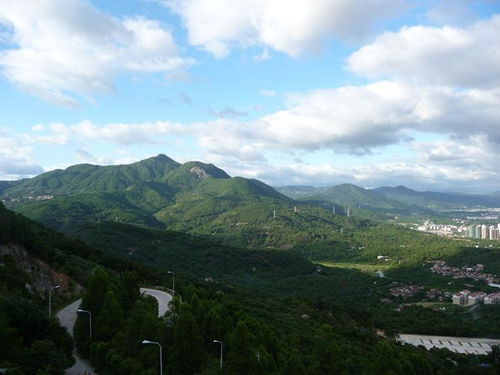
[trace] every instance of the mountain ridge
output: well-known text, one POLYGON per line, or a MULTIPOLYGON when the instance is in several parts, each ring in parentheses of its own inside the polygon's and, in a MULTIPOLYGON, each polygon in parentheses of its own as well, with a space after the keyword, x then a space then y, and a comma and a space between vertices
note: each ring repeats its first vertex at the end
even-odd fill
POLYGON ((124 189, 138 182, 153 180, 160 178, 170 171, 181 165, 163 154, 130 164, 101 166, 89 164, 80 164, 71 166, 63 170, 59 169, 47 172, 33 178, 22 180, 5 189, 2 194, 6 198, 20 199, 30 197, 54 195, 66 195, 84 192, 106 192, 124 189))
POLYGON ((402 185, 395 187, 389 187, 385 186, 373 189, 371 191, 391 199, 401 201, 407 202, 431 209, 444 209, 468 207, 474 206, 495 207, 500 206, 500 199, 490 194, 469 194, 457 192, 444 192, 424 191, 422 192, 413 190, 402 185))

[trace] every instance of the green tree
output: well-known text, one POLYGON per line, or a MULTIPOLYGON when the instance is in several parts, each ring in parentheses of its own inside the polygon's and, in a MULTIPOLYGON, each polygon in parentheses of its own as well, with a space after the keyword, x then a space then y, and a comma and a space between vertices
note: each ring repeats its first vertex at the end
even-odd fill
POLYGON ((121 321, 123 316, 123 312, 116 296, 113 290, 108 290, 105 295, 102 307, 96 319, 96 330, 95 328, 96 335, 96 339, 100 341, 107 341, 111 340, 121 327, 121 321))
POLYGON ((250 375, 262 373, 262 369, 258 362, 254 352, 254 350, 257 345, 255 336, 251 333, 246 324, 242 319, 237 324, 235 329, 230 337, 229 344, 229 352, 227 356, 226 369, 229 374, 235 374, 250 375))
POLYGON ((400 363, 397 358, 396 351, 393 346, 385 340, 380 340, 377 344, 372 354, 371 366, 371 370, 374 375, 394 375, 402 373, 402 367, 400 363))
POLYGON ((203 339, 199 332, 199 328, 191 312, 190 306, 184 302, 180 307, 179 311, 175 319, 175 325, 173 331, 173 341, 171 349, 173 353, 173 359, 175 364, 171 370, 175 374, 184 375, 197 373, 200 370, 205 360, 205 356, 203 344, 203 339))

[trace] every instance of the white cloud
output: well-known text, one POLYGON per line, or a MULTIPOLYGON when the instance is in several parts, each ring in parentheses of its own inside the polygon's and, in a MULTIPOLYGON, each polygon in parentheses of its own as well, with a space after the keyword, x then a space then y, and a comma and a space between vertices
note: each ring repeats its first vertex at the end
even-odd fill
POLYGON ((264 96, 273 97, 277 95, 276 91, 270 90, 262 90, 261 89, 260 94, 264 96))
POLYGON ((41 173, 43 172, 43 168, 33 161, 32 152, 34 152, 27 136, 15 136, 9 133, 5 130, 0 129, 0 180, 6 180, 17 179, 30 176, 41 173))
POLYGON ((97 140, 124 145, 156 143, 169 136, 194 136, 203 148, 211 153, 239 155, 260 159, 265 151, 302 150, 307 151, 329 149, 339 153, 366 154, 379 147, 409 141, 415 132, 423 132, 448 135, 465 139, 472 135, 483 135, 491 142, 500 144, 500 90, 468 90, 456 91, 448 88, 424 87, 402 82, 387 81, 361 86, 350 86, 333 89, 315 90, 307 93, 290 95, 288 108, 248 122, 241 122, 229 119, 196 123, 185 125, 169 122, 96 124, 86 121, 73 125, 49 124, 46 132, 36 132, 32 137, 37 141, 58 144, 66 144, 75 139, 82 141, 97 140))
MULTIPOLYGON (((109 154, 104 156, 97 156, 93 154, 87 150, 83 148, 79 148, 74 151, 75 158, 78 163, 88 163, 98 165, 108 165, 129 164, 136 161, 140 158, 129 151, 117 150, 113 154, 109 154)), ((66 165, 62 165, 57 168, 66 168, 74 164, 72 163, 67 163, 66 165)))
POLYGON ((427 18, 431 23, 439 25, 460 25, 469 23, 478 18, 478 13, 474 10, 475 6, 494 2, 499 0, 439 0, 433 1, 432 5, 426 13, 427 18))
POLYGON ((356 38, 366 33, 374 22, 382 17, 386 17, 401 9, 405 3, 404 0, 284 0, 163 0, 162 3, 181 16, 188 33, 189 43, 208 51, 218 58, 226 57, 234 46, 245 47, 258 44, 295 57, 309 51, 316 51, 325 39, 332 37, 347 39, 356 38))
POLYGON ((423 87, 402 82, 387 81, 361 86, 342 87, 335 89, 317 90, 291 97, 288 109, 262 117, 254 126, 257 136, 276 146, 288 149, 314 150, 326 148, 339 152, 360 154, 369 152, 376 147, 400 142, 409 139, 415 131, 454 135, 460 137, 467 137, 472 134, 484 134, 492 141, 500 144, 500 90, 480 90, 458 91, 446 88, 432 87, 423 87))
POLYGON ((263 49, 262 53, 254 56, 254 61, 258 62, 262 62, 270 59, 271 57, 271 53, 270 55, 269 50, 267 47, 263 49))
POLYGON ((100 141, 120 145, 147 144, 154 144, 159 142, 159 137, 167 135, 186 135, 186 130, 182 125, 168 122, 158 122, 134 124, 114 123, 101 126, 88 121, 84 121, 74 125, 67 125, 59 123, 50 124, 46 127, 49 131, 40 135, 29 135, 31 142, 39 142, 57 145, 66 145, 72 142, 100 141))
POLYGON ((373 78, 410 79, 425 85, 442 85, 456 87, 476 88, 481 87, 496 87, 500 82, 500 15, 496 15, 490 19, 478 22, 466 28, 462 28, 446 26, 442 27, 428 27, 422 26, 406 27, 397 32, 387 32, 378 37, 374 42, 363 47, 349 57, 348 66, 353 72, 373 78))
POLYGON ((52 103, 71 106, 77 105, 78 101, 75 95, 89 98, 92 94, 106 92, 113 90, 113 80, 116 75, 126 71, 141 73, 166 72, 189 65, 193 62, 179 57, 176 45, 169 31, 162 28, 158 22, 143 18, 117 19, 104 14, 84 0, 31 0, 28 7, 25 0, 15 0, 0 3, 0 23, 9 28, 7 48, 0 52, 0 65, 4 76, 23 90, 52 103), (10 43, 17 47, 11 48, 10 43))
POLYGON ((25 159, 17 159, 8 157, 4 155, 0 155, 0 180, 15 180, 40 174, 44 172, 44 169, 39 165, 32 163, 25 159))
POLYGON ((38 124, 31 127, 32 132, 33 131, 41 131, 45 130, 45 126, 42 124, 38 124))
POLYGON ((287 162, 288 163, 271 162, 266 160, 248 161, 234 161, 211 155, 207 156, 208 160, 213 161, 232 175, 239 175, 249 178, 258 178, 274 186, 280 186, 292 184, 300 185, 331 186, 344 183, 352 183, 365 187, 394 186, 403 184, 418 190, 439 190, 471 192, 478 191, 498 191, 498 179, 500 175, 500 158, 494 155, 484 159, 485 153, 475 154, 476 147, 482 147, 476 138, 457 143, 452 140, 445 140, 413 145, 418 151, 418 156, 416 160, 411 157, 391 157, 382 161, 366 160, 353 164, 335 161, 334 159, 327 163, 287 162), (439 160, 426 159, 425 153, 435 152, 434 148, 447 147, 452 145, 459 151, 468 150, 463 164, 459 159, 452 163, 444 163, 439 160))

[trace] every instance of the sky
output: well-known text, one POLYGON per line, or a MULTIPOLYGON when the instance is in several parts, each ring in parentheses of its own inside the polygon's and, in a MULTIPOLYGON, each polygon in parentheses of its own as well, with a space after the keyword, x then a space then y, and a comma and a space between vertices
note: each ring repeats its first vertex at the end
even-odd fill
POLYGON ((215 164, 232 175, 259 179, 274 186, 291 185, 330 186, 349 182, 366 188, 403 185, 419 190, 479 192, 500 192, 500 0, 45 0, 0 0, 0 180, 14 180, 81 163, 104 165, 129 163, 162 153, 180 162, 196 160, 215 164))

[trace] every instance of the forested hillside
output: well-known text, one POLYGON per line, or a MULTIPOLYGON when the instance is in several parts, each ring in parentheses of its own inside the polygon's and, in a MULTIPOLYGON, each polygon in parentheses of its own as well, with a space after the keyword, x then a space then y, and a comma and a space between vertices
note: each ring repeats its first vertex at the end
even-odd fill
MULTIPOLYGON (((212 374, 220 373, 217 348, 213 343, 214 338, 223 341, 225 345, 223 374, 322 374, 326 373, 367 374, 384 374, 388 369, 397 374, 416 373, 424 368, 424 373, 457 374, 466 371, 489 374, 493 369, 479 369, 474 359, 444 352, 429 352, 411 347, 402 347, 376 334, 377 329, 386 329, 391 333, 415 322, 414 310, 387 321, 387 309, 374 308, 384 293, 386 283, 357 271, 318 267, 287 251, 238 249, 212 244, 206 239, 182 234, 157 232, 117 223, 103 223, 81 228, 81 233, 92 233, 96 246, 121 257, 114 257, 88 247, 82 243, 46 229, 1 207, 2 242, 21 244, 82 282, 86 289, 82 307, 94 311, 95 338, 89 343, 86 317, 79 316, 76 330, 78 346, 82 354, 90 359, 100 374, 153 374, 158 360, 157 351, 140 343, 144 339, 161 342, 165 355, 165 367, 170 373, 185 374, 203 373, 212 374), (172 281, 167 269, 176 272, 178 298, 167 316, 159 320, 154 316, 155 304, 137 295, 139 282, 169 287, 172 281), (447 356, 459 362, 459 367, 450 366, 447 356), (139 260, 145 267, 134 262, 139 260)), ((19 328, 7 317, 6 333, 19 328)), ((71 364, 54 359, 55 367, 60 368, 71 364)), ((450 321, 447 329, 455 329, 461 322, 450 321)), ((439 314, 429 311, 430 319, 445 318, 439 314)), ((14 363, 11 357, 4 357, 4 364, 14 363)), ((22 367, 29 362, 21 358, 22 367)))

